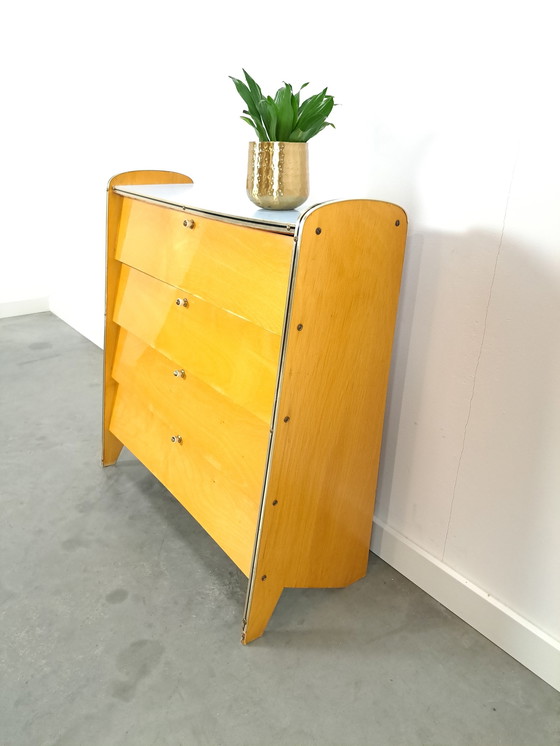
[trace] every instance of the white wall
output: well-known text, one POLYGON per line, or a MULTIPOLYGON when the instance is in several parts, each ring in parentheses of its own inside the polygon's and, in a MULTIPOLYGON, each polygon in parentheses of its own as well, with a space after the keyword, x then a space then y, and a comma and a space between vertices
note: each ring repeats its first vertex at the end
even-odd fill
POLYGON ((525 7, 489 0, 464 4, 406 0, 368 5, 351 0, 335 12, 289 1, 279 9, 252 1, 225 5, 107 0, 88 6, 58 1, 11 6, 0 51, 4 69, 10 71, 4 120, 2 202, 7 214, 0 227, 3 264, 0 304, 50 296, 50 309, 94 342, 102 343, 105 187, 112 174, 139 167, 179 170, 199 181, 225 178, 243 192, 249 128, 238 118, 242 107, 228 75, 239 76, 244 66, 268 89, 311 81, 310 92, 327 85, 340 103, 332 117, 338 129, 323 132, 310 144, 313 191, 383 199, 401 204, 409 214, 410 230, 389 400, 374 533, 375 550, 460 614, 462 609, 442 589, 450 577, 499 613, 490 629, 475 613, 462 615, 547 680, 560 686, 560 551, 555 529, 560 525, 559 386, 560 259, 558 118, 553 103, 559 59, 550 16, 553 4, 538 0, 525 7), (525 627, 523 643, 507 647, 508 623, 525 627), (549 668, 526 651, 535 637, 543 644, 549 668), (429 581, 414 576, 422 561, 433 567, 429 581))

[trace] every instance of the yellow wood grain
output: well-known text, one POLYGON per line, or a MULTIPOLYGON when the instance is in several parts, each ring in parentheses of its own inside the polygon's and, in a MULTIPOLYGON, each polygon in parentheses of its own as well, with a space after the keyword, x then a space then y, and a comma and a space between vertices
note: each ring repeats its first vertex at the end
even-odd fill
POLYGON ((116 258, 129 265, 228 310, 278 334, 282 328, 293 242, 292 237, 226 223, 131 199, 125 199, 121 216, 116 258), (194 228, 184 227, 184 220, 194 219, 194 228))
POLYGON ((264 329, 139 271, 122 264, 118 293, 115 304, 114 321, 197 377, 269 424, 272 410, 280 345, 280 336, 264 329), (176 299, 188 298, 188 307, 176 306, 176 299))
POLYGON ((139 171, 118 175, 109 184, 107 251, 107 303, 104 398, 104 465, 115 462, 123 443, 156 475, 249 578, 242 640, 245 644, 262 634, 284 587, 334 587, 348 585, 366 573, 387 386, 407 226, 405 213, 395 205, 367 200, 327 203, 309 211, 297 227, 297 265, 290 298, 286 299, 293 239, 195 216, 195 229, 183 226, 184 214, 113 194, 112 187, 119 184, 188 183, 190 179, 179 174, 139 171), (275 395, 277 399, 270 455, 266 460, 275 395), (280 333, 287 299, 291 314, 283 338, 280 333), (182 443, 172 443, 171 435, 181 435, 182 443), (185 378, 172 375, 184 368, 185 378), (276 389, 279 362, 282 374, 276 389), (186 297, 187 306, 174 303, 186 297))
POLYGON ((263 635, 267 624, 275 609, 284 588, 280 574, 276 572, 270 576, 263 574, 257 577, 252 571, 249 582, 249 589, 250 605, 244 616, 242 628, 241 643, 246 644, 263 635))
POLYGON ((116 382, 112 379, 111 372, 118 332, 118 328, 113 319, 114 304, 120 275, 120 263, 114 259, 121 218, 123 198, 113 193, 113 186, 127 184, 192 183, 189 177, 175 172, 140 170, 123 173, 115 176, 109 182, 107 189, 107 225, 106 248, 106 310, 104 352, 104 378, 102 448, 102 462, 105 466, 115 463, 123 446, 108 429, 116 392, 116 382))
POLYGON ((174 375, 179 366, 124 330, 120 330, 112 376, 119 384, 133 392, 149 410, 156 412, 160 418, 170 425, 169 435, 180 434, 185 444, 194 449, 225 476, 254 498, 254 505, 258 505, 260 500, 269 438, 269 426, 250 412, 223 396, 188 372, 183 377, 174 375))
POLYGON ((259 541, 250 582, 244 641, 249 641, 263 633, 279 587, 342 587, 365 575, 367 564, 387 386, 406 235, 406 216, 399 207, 383 202, 355 201, 326 204, 310 212, 303 222, 299 245, 299 257, 268 483, 263 508, 259 541), (267 596, 259 585, 270 582, 274 590, 267 596))
POLYGON ((171 442, 169 425, 148 408, 145 403, 124 385, 119 385, 115 399, 110 425, 111 431, 165 486, 191 514, 235 563, 246 576, 249 572, 253 540, 256 528, 258 503, 254 495, 247 495, 241 488, 229 481, 219 469, 213 466, 185 441, 181 444, 171 442))

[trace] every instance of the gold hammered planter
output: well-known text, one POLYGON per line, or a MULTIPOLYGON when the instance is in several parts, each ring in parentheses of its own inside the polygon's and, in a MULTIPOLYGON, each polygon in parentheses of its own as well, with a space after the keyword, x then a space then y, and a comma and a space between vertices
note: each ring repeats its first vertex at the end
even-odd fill
POLYGON ((279 142, 267 142, 249 142, 249 153, 247 183, 247 193, 250 200, 261 208, 276 210, 292 210, 305 202, 309 195, 308 152, 307 143, 279 142))

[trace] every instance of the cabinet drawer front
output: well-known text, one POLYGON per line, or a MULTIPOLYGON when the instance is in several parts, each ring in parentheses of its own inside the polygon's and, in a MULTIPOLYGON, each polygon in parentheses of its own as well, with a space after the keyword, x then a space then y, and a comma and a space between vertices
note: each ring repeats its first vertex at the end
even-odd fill
POLYGON ((193 447, 230 480, 252 495, 259 495, 262 488, 269 435, 269 426, 250 412, 237 405, 189 373, 185 373, 184 377, 174 375, 174 371, 180 372, 176 364, 121 328, 117 346, 112 376, 123 387, 132 392, 152 411, 156 412, 169 426, 169 435, 178 434, 188 448, 193 447))
POLYGON ((124 199, 116 256, 118 260, 226 309, 276 333, 281 332, 283 322, 293 242, 291 237, 196 216, 130 199, 124 199), (183 222, 194 219, 194 228, 184 227, 183 222))
POLYGON ((110 430, 154 475, 184 506, 247 576, 249 573, 260 499, 260 495, 248 494, 231 482, 216 468, 209 463, 193 448, 189 448, 188 443, 172 443, 169 434, 169 427, 123 386, 119 386, 111 419, 110 430))
POLYGON ((183 291, 123 265, 115 305, 114 320, 121 326, 233 401, 269 423, 272 410, 281 337, 193 296, 185 296, 183 291), (176 305, 176 300, 188 297, 188 307, 176 305))

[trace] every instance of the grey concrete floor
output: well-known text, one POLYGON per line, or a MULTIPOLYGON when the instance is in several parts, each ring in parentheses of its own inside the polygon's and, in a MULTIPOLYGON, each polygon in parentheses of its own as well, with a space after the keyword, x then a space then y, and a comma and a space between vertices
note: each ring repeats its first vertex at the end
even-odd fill
POLYGON ((239 642, 246 581, 233 564, 149 472, 126 452, 115 467, 100 467, 101 351, 50 313, 0 320, 1 467, 0 472, 0 746, 127 746, 248 745, 263 746, 458 745, 557 746, 560 742, 560 695, 372 554, 367 578, 345 590, 285 590, 265 636, 245 648, 239 642))

